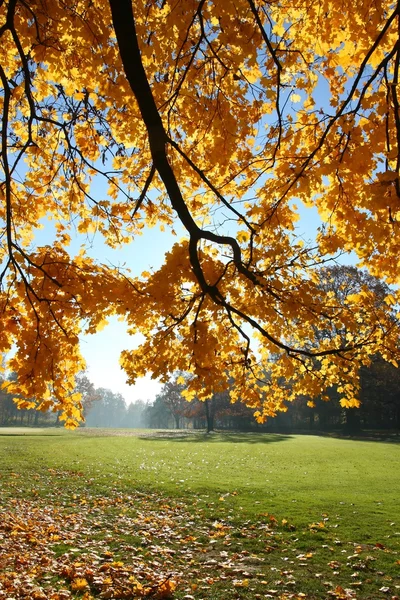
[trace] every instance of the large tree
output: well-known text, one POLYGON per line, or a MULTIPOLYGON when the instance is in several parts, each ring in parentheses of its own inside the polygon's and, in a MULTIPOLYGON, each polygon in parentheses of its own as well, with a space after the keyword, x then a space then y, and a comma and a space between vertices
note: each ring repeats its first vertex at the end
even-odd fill
POLYGON ((61 409, 68 425, 73 426, 80 417, 80 396, 74 392, 74 377, 83 367, 78 335, 97 331, 111 314, 124 318, 130 333, 142 332, 145 340, 137 350, 123 353, 122 364, 131 383, 148 371, 165 382, 174 370, 191 373, 186 395, 203 399, 231 387, 232 400, 240 399, 256 409, 261 420, 298 395, 319 396, 327 386, 341 384, 343 400, 349 405, 356 403, 355 365, 379 353, 391 361, 397 354, 398 327, 393 308, 398 300, 394 292, 377 308, 367 288, 347 297, 344 308, 320 288, 317 268, 335 253, 354 251, 361 264, 390 283, 398 283, 400 198, 399 5, 389 0, 297 0, 89 0, 1 0, 0 5, 1 164, 1 229, 0 352, 16 349, 8 367, 18 375, 12 390, 21 397, 19 405, 61 409), (128 243, 150 225, 173 227, 178 220, 186 231, 186 237, 173 246, 160 270, 138 276, 94 262, 82 251, 74 258, 67 251, 71 230, 85 234, 96 231, 112 247, 128 243), (322 222, 313 248, 297 236, 298 203, 317 208, 322 222), (55 222, 56 238, 52 245, 35 246, 34 238, 44 219, 55 222), (320 339, 315 333, 334 321, 346 323, 346 338, 320 339), (290 392, 281 389, 282 377, 290 382, 290 392), (99 178, 105 182, 104 193, 97 193, 99 178))

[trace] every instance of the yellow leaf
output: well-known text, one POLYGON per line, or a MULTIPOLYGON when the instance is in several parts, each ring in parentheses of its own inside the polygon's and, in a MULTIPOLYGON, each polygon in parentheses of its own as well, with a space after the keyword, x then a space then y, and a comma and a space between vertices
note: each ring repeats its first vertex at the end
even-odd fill
POLYGON ((71 587, 73 591, 83 591, 88 585, 88 583, 86 579, 82 577, 78 577, 80 578, 75 578, 71 583, 71 587))

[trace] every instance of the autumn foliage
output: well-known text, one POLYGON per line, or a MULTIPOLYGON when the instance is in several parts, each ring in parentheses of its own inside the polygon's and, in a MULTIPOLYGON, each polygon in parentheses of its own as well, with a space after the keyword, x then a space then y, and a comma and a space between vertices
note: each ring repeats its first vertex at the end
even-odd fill
POLYGON ((395 362, 398 342, 397 290, 378 298, 366 285, 342 303, 321 284, 319 267, 340 254, 353 251, 361 265, 390 284, 398 284, 400 198, 399 5, 389 0, 334 1, 188 0, 6 0, 0 3, 1 155, 0 171, 1 229, 0 352, 17 348, 7 367, 18 376, 12 387, 21 407, 62 410, 68 427, 80 419, 80 397, 75 392, 75 375, 85 366, 79 350, 79 335, 98 331, 112 314, 123 318, 130 332, 145 336, 140 348, 122 353, 121 363, 130 382, 148 372, 165 382, 175 370, 190 374, 185 394, 202 399, 231 388, 231 401, 242 401, 255 408, 259 420, 286 408, 284 404, 301 394, 318 398, 335 385, 345 407, 357 405, 357 369, 377 354, 395 362), (140 276, 97 263, 86 255, 84 245, 76 257, 68 253, 71 232, 102 234, 111 248, 126 244, 151 225, 173 228, 180 221, 187 234, 172 247, 160 269, 140 276), (300 207, 317 208, 321 222, 315 243, 307 245, 296 228, 300 207), (53 245, 35 246, 35 234, 47 220, 55 223, 56 235, 53 245))

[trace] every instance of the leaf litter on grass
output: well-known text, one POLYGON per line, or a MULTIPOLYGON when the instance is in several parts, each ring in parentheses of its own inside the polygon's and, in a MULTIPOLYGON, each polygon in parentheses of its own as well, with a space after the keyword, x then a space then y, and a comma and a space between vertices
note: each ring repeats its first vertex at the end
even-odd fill
MULTIPOLYGON (((82 600, 151 598, 155 600, 166 600, 173 597, 187 600, 209 598, 215 599, 268 598, 290 599, 335 598, 341 600, 356 598, 398 598, 393 579, 377 569, 374 564, 379 553, 391 553, 383 545, 361 546, 353 543, 342 549, 340 540, 331 539, 322 526, 324 522, 313 523, 302 533, 285 520, 263 512, 257 521, 237 518, 229 506, 229 498, 237 495, 235 491, 225 494, 223 503, 208 501, 192 495, 186 504, 183 499, 172 499, 153 492, 123 493, 111 484, 106 496, 90 491, 91 485, 75 487, 76 491, 67 490, 74 477, 84 479, 82 474, 49 469, 46 476, 35 475, 35 487, 26 495, 15 474, 15 484, 0 509, 0 600, 66 600, 78 598, 82 600), (373 595, 361 589, 376 578, 380 583, 373 595), (325 568, 313 563, 317 554, 323 557, 325 568), (299 551, 300 541, 309 545, 308 551, 299 551)), ((393 552, 393 561, 399 558, 393 552)))

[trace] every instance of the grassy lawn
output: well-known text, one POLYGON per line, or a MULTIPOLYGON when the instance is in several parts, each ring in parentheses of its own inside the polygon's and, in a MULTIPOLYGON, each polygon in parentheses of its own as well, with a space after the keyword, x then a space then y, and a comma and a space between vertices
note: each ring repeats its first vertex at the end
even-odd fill
POLYGON ((69 598, 169 598, 227 600, 235 598, 400 598, 400 443, 343 440, 324 437, 263 434, 200 434, 181 435, 175 432, 80 430, 71 434, 62 430, 0 430, 0 599, 65 600, 69 598))

